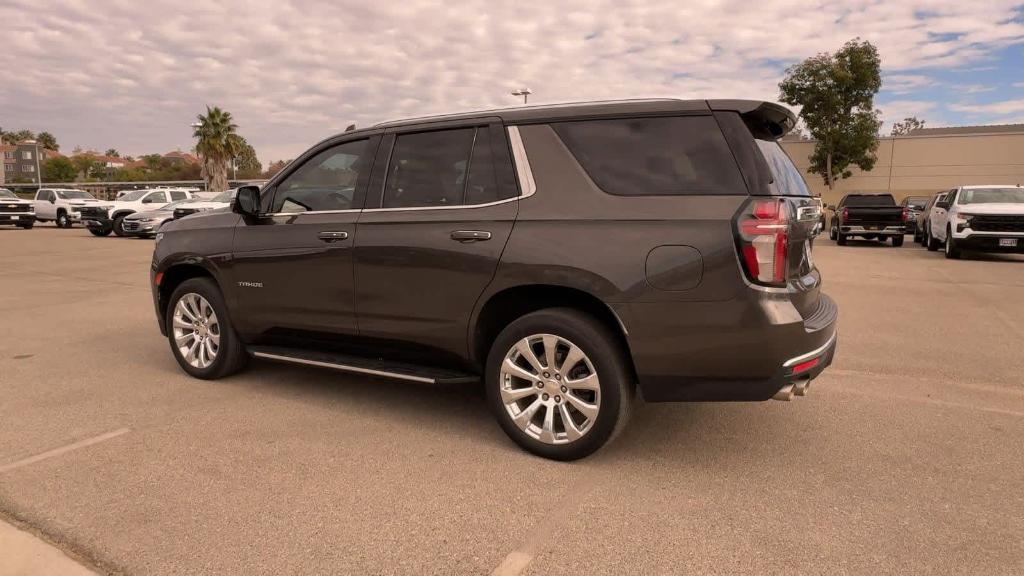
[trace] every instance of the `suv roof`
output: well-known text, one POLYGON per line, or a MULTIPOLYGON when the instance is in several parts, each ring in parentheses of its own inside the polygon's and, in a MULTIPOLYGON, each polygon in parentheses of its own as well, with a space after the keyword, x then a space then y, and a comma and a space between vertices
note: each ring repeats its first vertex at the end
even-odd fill
POLYGON ((788 109, 776 103, 757 100, 687 100, 666 98, 581 102, 539 105, 439 115, 383 122, 354 132, 376 129, 437 122, 443 122, 497 117, 507 124, 517 124, 608 116, 631 115, 657 115, 676 112, 714 111, 733 111, 744 115, 753 114, 778 126, 780 131, 776 137, 780 137, 790 130, 795 123, 795 115, 788 109))

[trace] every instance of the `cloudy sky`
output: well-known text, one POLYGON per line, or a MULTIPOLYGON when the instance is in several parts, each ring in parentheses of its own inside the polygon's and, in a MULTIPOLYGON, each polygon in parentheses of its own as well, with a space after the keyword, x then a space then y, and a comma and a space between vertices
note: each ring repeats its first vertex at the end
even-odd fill
POLYGON ((0 85, 0 127, 54 132, 66 152, 77 146, 137 155, 192 146, 190 123, 208 103, 228 109, 263 161, 292 157, 319 139, 354 122, 361 126, 388 119, 452 111, 517 105, 510 91, 524 85, 535 91, 530 103, 654 96, 777 98, 777 85, 788 65, 821 51, 832 51, 856 35, 875 43, 882 55, 884 84, 876 102, 888 122, 914 114, 934 125, 1023 122, 1024 118, 1024 2, 1003 0, 762 0, 754 1, 666 0, 431 1, 246 0, 3 0, 0 4, 0 47, 5 65, 0 85))

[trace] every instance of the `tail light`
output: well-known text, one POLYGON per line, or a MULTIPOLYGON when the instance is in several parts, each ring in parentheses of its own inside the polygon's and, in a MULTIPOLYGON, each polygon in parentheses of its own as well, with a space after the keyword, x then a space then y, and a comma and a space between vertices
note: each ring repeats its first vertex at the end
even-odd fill
POLYGON ((758 284, 774 286, 786 285, 787 258, 789 239, 789 223, 788 206, 783 200, 773 199, 771 200, 755 200, 746 205, 736 219, 739 250, 745 271, 749 279, 758 284))
POLYGON ((849 212, 848 208, 843 208, 842 214, 842 218, 844 222, 848 220, 849 218, 849 212))
POLYGON ((905 222, 910 220, 910 212, 908 207, 903 207, 902 217, 905 222))

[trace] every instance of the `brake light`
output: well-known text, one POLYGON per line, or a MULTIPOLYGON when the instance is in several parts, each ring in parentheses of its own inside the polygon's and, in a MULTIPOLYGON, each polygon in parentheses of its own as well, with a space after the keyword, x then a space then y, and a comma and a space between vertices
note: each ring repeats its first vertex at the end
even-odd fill
POLYGON ((849 213, 848 208, 843 207, 842 217, 843 221, 847 221, 849 218, 849 213))
POLYGON ((902 216, 904 221, 909 221, 910 219, 910 212, 908 208, 907 207, 903 207, 903 211, 902 216))
POLYGON ((786 280, 787 258, 789 238, 789 219, 787 206, 784 200, 755 200, 748 204, 738 217, 737 222, 738 240, 742 262, 749 279, 757 283, 767 285, 784 285, 786 280))
POLYGON ((815 358, 810 360, 797 364, 792 368, 792 373, 795 374, 806 371, 818 365, 820 361, 820 358, 815 358))

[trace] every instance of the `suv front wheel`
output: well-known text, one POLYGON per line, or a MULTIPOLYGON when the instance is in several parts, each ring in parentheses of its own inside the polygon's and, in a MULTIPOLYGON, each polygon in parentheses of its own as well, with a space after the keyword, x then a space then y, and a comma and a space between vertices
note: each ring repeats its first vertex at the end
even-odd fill
POLYGON ((611 440, 625 425, 635 393, 635 385, 622 348, 609 329, 589 315, 571 308, 553 308, 530 313, 509 324, 499 335, 493 344, 487 359, 485 380, 488 403, 506 434, 524 449, 543 457, 565 461, 579 459, 592 453, 611 440))
POLYGON ((248 355, 242 343, 232 327, 223 298, 217 285, 210 278, 192 278, 184 282, 173 291, 166 313, 166 321, 168 337, 174 356, 183 370, 193 377, 204 379, 218 379, 234 373, 243 368, 248 359, 248 355))

